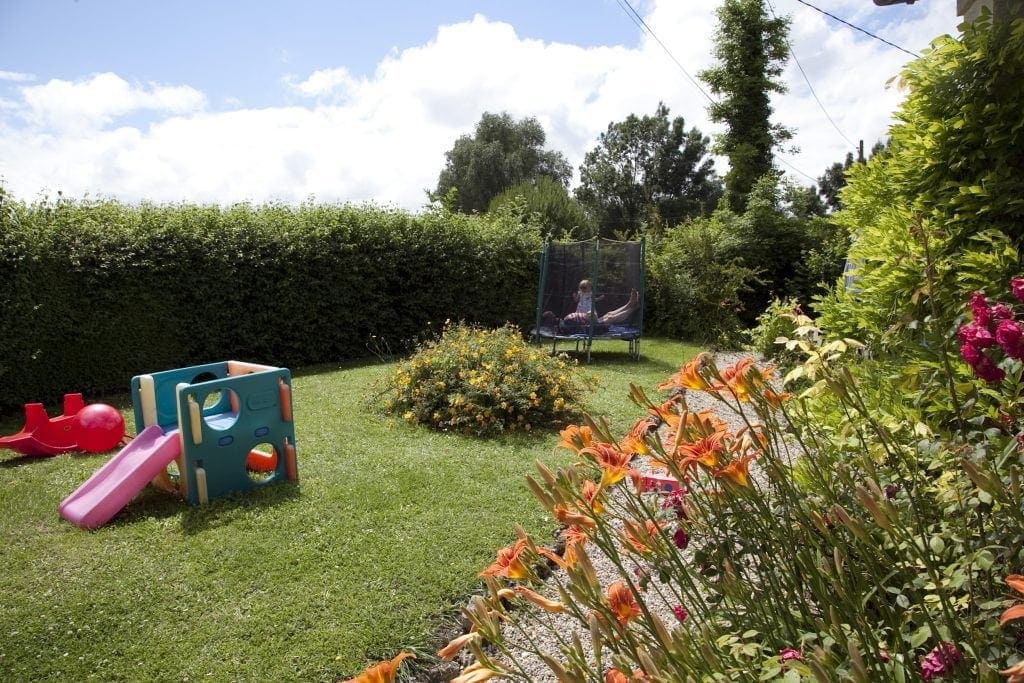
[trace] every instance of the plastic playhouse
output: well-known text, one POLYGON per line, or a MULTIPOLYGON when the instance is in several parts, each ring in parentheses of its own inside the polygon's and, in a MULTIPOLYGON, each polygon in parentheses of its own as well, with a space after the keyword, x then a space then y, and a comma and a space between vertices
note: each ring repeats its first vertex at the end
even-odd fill
POLYGON ((235 361, 225 361, 133 377, 131 387, 137 436, 58 506, 62 517, 84 529, 104 525, 150 482, 166 488, 174 483, 168 466, 177 465, 177 492, 193 506, 232 492, 243 492, 286 479, 297 480, 296 450, 292 417, 291 378, 288 369, 235 361))

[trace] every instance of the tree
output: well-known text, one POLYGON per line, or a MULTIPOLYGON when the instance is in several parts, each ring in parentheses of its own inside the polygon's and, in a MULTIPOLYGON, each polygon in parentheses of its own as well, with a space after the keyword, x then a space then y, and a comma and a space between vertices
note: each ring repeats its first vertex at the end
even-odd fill
POLYGON ((821 194, 830 210, 838 210, 842 208, 842 204, 839 193, 846 184, 846 171, 854 164, 854 157, 852 153, 847 153, 845 161, 841 163, 837 162, 825 170, 824 174, 818 178, 821 194))
POLYGON ((542 175, 533 180, 523 181, 514 185, 503 191, 491 200, 487 213, 509 210, 519 215, 522 223, 534 222, 540 225, 543 236, 558 239, 585 239, 593 237, 593 230, 586 214, 581 205, 569 195, 564 185, 549 177, 542 175))
POLYGON ((609 124, 607 131, 601 134, 597 146, 587 154, 580 168, 581 184, 576 191, 576 197, 591 214, 602 235, 610 235, 617 229, 632 235, 646 222, 656 222, 666 226, 678 225, 684 218, 708 214, 715 206, 722 192, 712 159, 708 156, 710 140, 694 127, 687 131, 682 116, 669 120, 669 108, 660 102, 654 115, 641 117, 631 114, 623 121, 609 124))
POLYGON ((772 111, 769 98, 771 92, 784 93, 786 89, 780 78, 788 52, 788 18, 768 18, 762 0, 725 0, 717 11, 719 21, 714 52, 720 65, 703 71, 699 75, 721 99, 708 107, 711 120, 725 124, 726 132, 717 137, 715 151, 729 157, 730 169, 725 178, 725 195, 731 210, 740 213, 745 208, 747 196, 757 180, 773 169, 773 147, 791 138, 792 132, 784 127, 770 122, 772 111))
POLYGON ((478 123, 473 136, 464 135, 458 138, 450 151, 446 153, 446 164, 439 177, 437 187, 431 198, 437 201, 447 196, 452 188, 457 190, 453 208, 466 213, 485 212, 492 198, 515 183, 547 176, 566 186, 573 173, 567 160, 560 152, 543 149, 546 139, 543 128, 535 118, 529 117, 515 122, 508 113, 494 114, 485 112, 478 123))

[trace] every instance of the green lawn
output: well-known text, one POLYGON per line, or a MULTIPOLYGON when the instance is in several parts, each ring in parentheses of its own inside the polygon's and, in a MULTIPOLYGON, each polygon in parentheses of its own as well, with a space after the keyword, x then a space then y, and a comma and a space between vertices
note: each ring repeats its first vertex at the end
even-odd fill
MULTIPOLYGON (((555 526, 530 496, 523 480, 537 458, 551 462, 568 457, 564 450, 552 456, 555 432, 482 441, 398 425, 365 412, 360 399, 369 386, 388 372, 388 365, 377 364, 294 370, 294 404, 300 480, 192 508, 155 490, 147 490, 106 527, 88 533, 60 519, 57 504, 104 463, 104 456, 17 457, 11 450, 0 453, 0 680, 334 680, 356 674, 369 661, 391 656, 402 647, 429 648, 431 631, 460 606, 478 583, 476 573, 492 560, 495 549, 511 541, 513 522, 543 533, 555 526)), ((589 371, 600 377, 600 388, 590 401, 593 414, 606 416, 621 433, 639 414, 626 398, 630 380, 651 389, 698 350, 675 342, 644 340, 642 362, 629 361, 623 343, 598 343, 589 371)), ((0 435, 20 429, 20 415, 0 419, 0 435)), ((108 399, 128 414, 128 398, 108 399)))

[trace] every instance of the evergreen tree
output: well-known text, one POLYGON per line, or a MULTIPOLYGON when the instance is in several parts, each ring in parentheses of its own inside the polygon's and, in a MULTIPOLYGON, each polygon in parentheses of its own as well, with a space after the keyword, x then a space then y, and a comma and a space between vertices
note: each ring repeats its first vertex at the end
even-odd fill
POLYGON ((756 181, 773 169, 773 147, 791 138, 792 132, 780 125, 771 123, 770 92, 786 92, 780 78, 788 52, 788 18, 769 18, 762 0, 725 0, 717 11, 719 22, 714 53, 719 62, 718 66, 702 71, 699 75, 721 99, 709 106, 711 120, 726 124, 726 132, 717 138, 715 151, 729 157, 730 169, 725 178, 726 198, 732 211, 743 212, 748 196, 756 181))

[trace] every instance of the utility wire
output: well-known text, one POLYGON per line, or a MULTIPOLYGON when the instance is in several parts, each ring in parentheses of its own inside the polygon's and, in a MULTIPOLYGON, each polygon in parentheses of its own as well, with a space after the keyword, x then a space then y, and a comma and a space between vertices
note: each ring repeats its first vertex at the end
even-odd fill
POLYGON ((922 56, 906 49, 874 34, 839 17, 819 8, 812 4, 803 0, 797 0, 798 2, 827 16, 869 36, 903 52, 913 57, 919 58, 922 56))
POLYGON ((796 167, 781 156, 781 153, 775 154, 772 156, 777 159, 794 171, 798 173, 808 179, 817 185, 818 179, 813 177, 796 167))
POLYGON ((709 102, 715 104, 716 102, 689 73, 661 40, 646 23, 644 19, 639 15, 629 2, 629 0, 616 0, 620 7, 633 22, 640 28, 650 34, 677 66, 691 83, 702 93, 709 102))
MULTIPOLYGON (((826 117, 831 124, 843 139, 853 147, 857 149, 857 145, 850 140, 843 132, 834 121, 817 95, 806 73, 794 52, 791 45, 787 37, 786 42, 789 52, 808 86, 810 92, 826 117)), ((773 15, 777 18, 774 8, 770 0, 769 0, 768 5, 773 15)))

